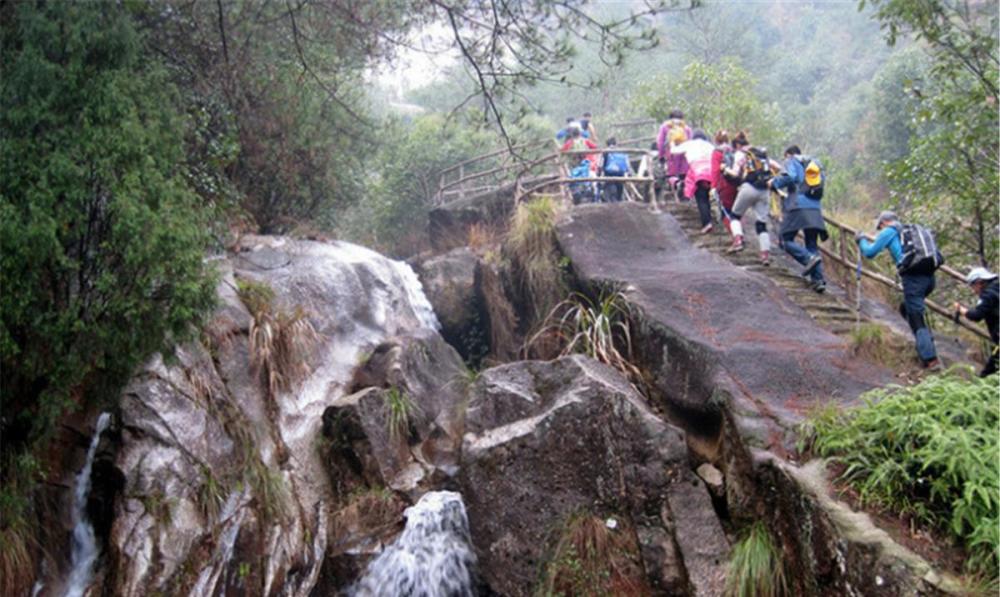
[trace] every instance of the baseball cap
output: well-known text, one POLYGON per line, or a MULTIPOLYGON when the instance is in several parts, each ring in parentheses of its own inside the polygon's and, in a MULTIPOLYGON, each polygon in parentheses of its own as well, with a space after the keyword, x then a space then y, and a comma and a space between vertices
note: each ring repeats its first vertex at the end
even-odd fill
POLYGON ((982 280, 988 281, 998 278, 997 274, 994 274, 982 267, 974 267, 967 275, 965 279, 966 284, 970 285, 982 280))

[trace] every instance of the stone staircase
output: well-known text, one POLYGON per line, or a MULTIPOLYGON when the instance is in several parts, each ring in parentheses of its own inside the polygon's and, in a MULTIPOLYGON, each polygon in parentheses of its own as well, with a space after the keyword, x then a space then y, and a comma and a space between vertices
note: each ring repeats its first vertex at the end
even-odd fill
MULTIPOLYGON (((751 216, 744 219, 746 249, 741 253, 727 254, 726 249, 731 245, 731 236, 717 221, 713 232, 705 235, 700 234, 701 225, 696 204, 692 201, 681 203, 669 197, 660 205, 675 218, 695 244, 743 269, 761 274, 780 287, 791 300, 805 310, 812 319, 835 334, 847 337, 855 330, 859 319, 849 295, 844 289, 828 281, 826 293, 819 294, 812 290, 807 281, 799 275, 803 267, 777 247, 777 234, 772 231, 772 247, 769 266, 762 265, 759 258, 758 243, 751 216)), ((872 320, 862 311, 859 322, 868 322, 872 320)))

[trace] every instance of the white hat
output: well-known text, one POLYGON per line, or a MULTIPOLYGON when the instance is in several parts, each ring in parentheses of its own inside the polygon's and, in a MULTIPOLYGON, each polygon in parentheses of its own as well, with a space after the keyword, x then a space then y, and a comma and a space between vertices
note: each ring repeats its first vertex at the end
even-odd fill
POLYGON ((966 284, 971 285, 979 281, 988 281, 998 278, 997 274, 994 274, 982 267, 974 267, 967 275, 965 279, 966 284))

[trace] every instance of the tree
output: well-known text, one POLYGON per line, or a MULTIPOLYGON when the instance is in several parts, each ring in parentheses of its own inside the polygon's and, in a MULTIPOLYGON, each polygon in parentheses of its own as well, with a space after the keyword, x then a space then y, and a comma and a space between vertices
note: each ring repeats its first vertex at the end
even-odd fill
POLYGON ((207 245, 206 224, 182 166, 184 122, 173 109, 173 91, 160 67, 141 58, 141 40, 119 3, 58 3, 6 5, 2 30, 3 68, 0 157, 4 175, 0 184, 0 272, 2 319, 0 342, 4 451, 44 438, 63 411, 95 399, 108 400, 141 360, 191 330, 191 324, 213 304, 214 285, 202 258, 207 245))
POLYGON ((927 78, 912 81, 906 90, 917 100, 913 114, 914 130, 908 155, 894 165, 889 174, 896 200, 901 207, 913 209, 914 216, 932 224, 957 265, 977 264, 996 267, 999 242, 996 227, 999 217, 997 189, 1000 184, 1000 121, 997 110, 997 95, 1000 82, 1000 48, 997 41, 998 21, 994 5, 957 0, 876 0, 870 1, 891 45, 903 35, 910 34, 922 42, 931 59, 927 78))
POLYGON ((689 63, 679 77, 660 75, 640 84, 634 93, 630 103, 635 110, 658 120, 664 120, 672 109, 679 109, 683 111, 688 122, 705 129, 711 135, 714 129, 722 128, 733 132, 744 129, 751 133, 751 140, 756 144, 773 144, 782 141, 781 126, 777 106, 765 101, 756 93, 753 80, 749 72, 737 65, 734 59, 727 59, 719 64, 711 65, 695 62, 689 63))

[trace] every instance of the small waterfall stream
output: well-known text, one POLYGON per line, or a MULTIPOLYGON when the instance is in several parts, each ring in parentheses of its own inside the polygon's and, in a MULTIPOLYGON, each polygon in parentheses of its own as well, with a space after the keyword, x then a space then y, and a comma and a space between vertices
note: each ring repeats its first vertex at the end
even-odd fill
POLYGON ((439 597, 462 597, 475 595, 474 577, 475 555, 472 550, 466 510, 460 494, 448 491, 427 492, 416 504, 405 510, 406 525, 398 539, 369 564, 366 574, 348 593, 356 597, 372 597, 386 595, 439 597))
POLYGON ((93 527, 86 515, 86 506, 91 487, 91 472, 94 458, 101 435, 110 424, 110 413, 102 413, 97 420, 95 431, 88 450, 84 466, 76 477, 72 513, 72 519, 74 524, 71 551, 71 571, 66 584, 65 597, 81 597, 89 584, 91 579, 93 565, 99 553, 93 527))

